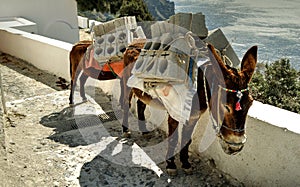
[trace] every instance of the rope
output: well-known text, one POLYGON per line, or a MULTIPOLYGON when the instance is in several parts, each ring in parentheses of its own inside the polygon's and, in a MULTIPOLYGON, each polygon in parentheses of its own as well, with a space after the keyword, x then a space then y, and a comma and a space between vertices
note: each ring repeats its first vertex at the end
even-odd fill
POLYGON ((227 49, 230 45, 229 43, 223 48, 225 49, 219 50, 215 48, 215 50, 216 50, 219 55, 220 53, 220 55, 222 59, 225 64, 231 66, 229 67, 233 67, 233 63, 227 55, 225 55, 225 53, 227 49))
MULTIPOLYGON (((206 78, 205 76, 206 74, 207 66, 205 66, 205 68, 203 72, 204 89, 206 102, 207 107, 210 109, 210 118, 212 122, 213 128, 214 129, 216 134, 217 134, 218 137, 219 135, 220 129, 219 120, 220 116, 219 115, 219 105, 220 93, 219 93, 218 93, 217 110, 217 121, 216 123, 212 115, 211 108, 209 106, 208 94, 207 93, 206 80, 205 82, 206 78)), ((211 65, 210 63, 209 65, 211 65)), ((220 92, 220 88, 219 91, 220 92)))
POLYGON ((1 95, 1 99, 3 107, 4 113, 7 114, 6 102, 5 98, 4 93, 2 82, 2 75, 0 70, 0 85, 1 95))

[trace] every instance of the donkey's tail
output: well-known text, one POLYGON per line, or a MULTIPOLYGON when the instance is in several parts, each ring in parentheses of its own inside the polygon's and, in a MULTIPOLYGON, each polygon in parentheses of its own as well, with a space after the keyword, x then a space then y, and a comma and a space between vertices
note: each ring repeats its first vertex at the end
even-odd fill
POLYGON ((81 41, 75 44, 74 45, 71 50, 69 55, 70 67, 70 73, 71 79, 73 74, 74 69, 76 71, 77 68, 81 59, 85 53, 87 49, 92 43, 92 41, 88 40, 83 40, 85 41, 81 41))

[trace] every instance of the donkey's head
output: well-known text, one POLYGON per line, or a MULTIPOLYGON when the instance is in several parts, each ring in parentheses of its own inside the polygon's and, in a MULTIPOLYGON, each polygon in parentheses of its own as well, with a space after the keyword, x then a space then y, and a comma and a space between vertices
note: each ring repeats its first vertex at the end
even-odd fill
POLYGON ((217 122, 219 126, 220 125, 218 134, 220 138, 220 143, 225 153, 230 154, 234 154, 242 150, 243 146, 246 141, 245 127, 245 123, 247 115, 249 109, 252 104, 253 100, 249 92, 248 85, 254 72, 257 60, 257 46, 254 46, 247 51, 242 60, 241 65, 241 70, 237 70, 237 69, 226 66, 220 57, 211 45, 208 45, 209 49, 211 50, 212 54, 215 58, 212 63, 216 66, 219 66, 222 73, 220 73, 217 76, 220 81, 215 86, 214 93, 211 93, 211 105, 214 105, 218 107, 213 107, 212 113, 217 122), (226 99, 219 99, 224 98, 226 99))

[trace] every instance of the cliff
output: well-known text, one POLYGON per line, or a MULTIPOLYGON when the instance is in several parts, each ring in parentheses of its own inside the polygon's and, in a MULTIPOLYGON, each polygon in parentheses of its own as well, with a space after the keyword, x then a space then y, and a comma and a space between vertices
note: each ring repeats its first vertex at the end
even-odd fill
POLYGON ((167 0, 144 0, 147 6, 149 11, 153 17, 157 20, 163 20, 167 19, 171 16, 175 14, 175 6, 174 2, 167 0))

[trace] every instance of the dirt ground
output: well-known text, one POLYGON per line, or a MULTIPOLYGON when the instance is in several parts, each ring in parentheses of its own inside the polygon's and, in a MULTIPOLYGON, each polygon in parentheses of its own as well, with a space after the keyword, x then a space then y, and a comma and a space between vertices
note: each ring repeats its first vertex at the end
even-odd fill
MULTIPOLYGON (((180 169, 177 177, 171 177, 166 174, 164 162, 155 163, 152 155, 147 155, 145 149, 165 140, 165 134, 158 130, 152 131, 146 139, 138 132, 134 132, 131 138, 127 139, 121 138, 121 129, 120 122, 112 113, 111 104, 114 100, 99 88, 95 88, 93 97, 89 97, 87 103, 80 103, 72 109, 68 104, 69 90, 69 83, 63 79, 39 70, 23 61, 4 53, 0 53, 0 65, 8 114, 4 114, 3 131, 0 135, 0 182, 0 186, 79 186, 179 186, 243 186, 243 184, 217 169, 212 161, 191 155, 191 159, 194 170, 193 175, 186 175, 180 169)), ((77 93, 76 101, 81 102, 77 93)), ((161 151, 156 155, 162 155, 161 151)))

